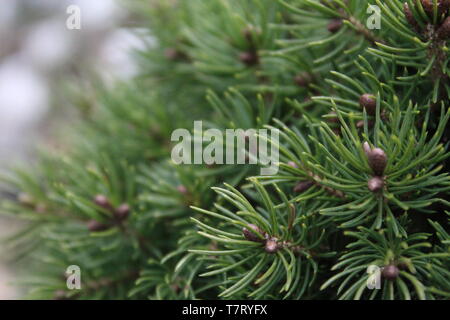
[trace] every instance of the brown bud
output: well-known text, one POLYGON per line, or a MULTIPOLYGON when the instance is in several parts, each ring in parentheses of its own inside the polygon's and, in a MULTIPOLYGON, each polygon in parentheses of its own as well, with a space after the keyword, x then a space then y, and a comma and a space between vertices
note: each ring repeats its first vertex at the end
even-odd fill
MULTIPOLYGON (((447 13, 448 9, 449 9, 450 3, 448 0, 437 0, 437 13, 438 17, 442 16, 442 15, 447 13)), ((421 3, 424 10, 428 15, 430 17, 432 17, 434 13, 434 1, 432 0, 421 0, 421 3)))
POLYGON ((433 0, 421 0, 421 3, 424 10, 426 12, 429 14, 432 14, 433 12, 433 0))
POLYGON ((363 149, 367 157, 369 157, 369 155, 372 150, 368 142, 367 141, 363 143, 363 149))
POLYGON ((259 57, 257 53, 252 51, 248 51, 250 52, 243 52, 239 54, 239 60, 243 63, 248 66, 253 66, 259 64, 259 57))
POLYGON ((378 148, 373 148, 368 155, 368 159, 369 165, 371 168, 374 174, 378 176, 382 176, 386 167, 387 163, 387 157, 385 153, 382 149, 378 148))
POLYGON ((250 241, 257 242, 263 242, 264 240, 259 237, 255 234, 255 232, 258 233, 262 235, 264 238, 265 232, 263 231, 257 226, 253 224, 249 224, 247 228, 243 228, 242 231, 243 234, 246 239, 250 241), (249 229, 252 229, 254 232, 250 231, 249 229))
POLYGON ((332 33, 334 33, 338 32, 341 28, 343 24, 343 20, 341 19, 334 19, 330 21, 327 27, 328 31, 332 33))
POLYGON ((251 42, 252 40, 252 29, 249 27, 247 27, 242 30, 242 34, 247 41, 251 42))
POLYGON ((399 270, 397 266, 393 265, 388 265, 384 267, 382 271, 382 275, 385 279, 390 280, 394 280, 398 277, 399 273, 399 270))
POLYGON ((305 72, 304 72, 302 73, 301 73, 296 76, 295 76, 294 80, 297 85, 301 87, 306 87, 311 83, 313 79, 311 75, 309 73, 305 72))
POLYGON ((128 204, 125 203, 121 205, 115 210, 115 215, 117 219, 122 220, 126 219, 129 215, 130 211, 130 208, 128 204))
POLYGON ((63 290, 58 290, 56 291, 55 291, 54 295, 53 300, 68 300, 67 293, 63 290))
POLYGON ((295 162, 291 161, 290 161, 286 164, 289 166, 293 168, 298 168, 297 164, 295 162))
POLYGON ((360 106, 366 110, 367 114, 372 115, 374 115, 376 111, 376 97, 371 94, 365 93, 367 94, 364 94, 360 97, 359 102, 360 106))
POLYGON ((261 32, 260 30, 255 28, 252 26, 248 26, 242 30, 242 34, 246 40, 250 43, 253 43, 253 38, 256 33, 258 36, 261 32))
POLYGON ((438 37, 443 40, 446 40, 450 38, 450 16, 448 16, 444 21, 440 27, 437 32, 438 33, 438 37))
POLYGON ((179 192, 182 194, 187 194, 188 190, 187 189, 184 185, 181 185, 177 186, 178 193, 179 192))
POLYGON ((447 17, 450 13, 450 1, 448 0, 441 0, 439 4, 439 15, 447 15, 447 17))
POLYGON ((169 60, 173 61, 187 59, 187 58, 186 54, 179 50, 175 48, 167 48, 164 53, 165 57, 169 60))
POLYGON ((368 184, 368 189, 372 192, 379 192, 384 186, 384 180, 381 178, 377 176, 376 176, 369 179, 368 184))
POLYGON ((97 205, 106 209, 110 209, 111 207, 111 205, 107 197, 103 195, 96 195, 94 199, 94 203, 97 205))
POLYGON ((275 253, 278 251, 279 247, 278 243, 276 238, 271 238, 267 240, 265 246, 265 251, 270 254, 275 253))
POLYGON ((94 232, 103 231, 108 229, 109 228, 108 225, 105 224, 95 220, 91 220, 87 223, 87 227, 89 231, 94 232))
POLYGON ((420 31, 420 27, 413 14, 408 4, 408 3, 405 2, 403 8, 404 13, 405 17, 408 22, 416 31, 420 31))
POLYGON ((341 190, 337 190, 330 188, 326 187, 328 188, 325 188, 328 193, 334 196, 341 198, 345 198, 346 196, 341 190))
POLYGON ((314 182, 310 181, 299 181, 295 187, 294 187, 293 191, 296 193, 301 193, 308 190, 308 189, 314 185, 314 182))

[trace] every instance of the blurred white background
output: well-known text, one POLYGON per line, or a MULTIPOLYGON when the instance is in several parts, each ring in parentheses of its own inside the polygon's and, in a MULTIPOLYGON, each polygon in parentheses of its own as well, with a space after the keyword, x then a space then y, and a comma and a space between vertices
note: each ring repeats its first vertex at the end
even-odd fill
MULTIPOLYGON (((132 77, 137 71, 130 54, 134 48, 140 48, 145 45, 137 35, 139 30, 125 28, 129 17, 126 9, 114 0, 2 0, 0 10, 0 171, 15 165, 19 161, 33 161, 33 147, 43 140, 42 129, 47 126, 45 120, 53 109, 55 91, 60 89, 53 84, 62 78, 69 78, 77 67, 82 65, 83 69, 97 72, 107 81, 132 77), (66 19, 70 16, 66 12, 68 5, 78 5, 81 10, 81 30, 69 30, 66 26, 66 19)), ((14 229, 12 221, 0 218, 0 299, 14 299, 20 296, 12 282, 15 274, 2 259, 1 239, 14 229)))

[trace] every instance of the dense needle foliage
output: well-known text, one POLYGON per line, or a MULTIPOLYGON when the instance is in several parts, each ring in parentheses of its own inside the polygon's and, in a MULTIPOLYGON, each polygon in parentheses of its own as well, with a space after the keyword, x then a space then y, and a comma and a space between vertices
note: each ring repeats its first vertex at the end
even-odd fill
POLYGON ((13 178, 5 178, 10 200, 3 200, 1 211, 27 221, 23 230, 7 241, 14 263, 27 266, 24 281, 31 298, 58 299, 444 299, 450 298, 449 173, 448 152, 450 77, 449 68, 450 0, 157 0, 131 3, 141 16, 142 25, 157 42, 136 55, 141 72, 133 81, 117 84, 113 90, 96 86, 95 96, 80 95, 80 119, 62 149, 44 153, 37 168, 17 171, 13 178), (270 141, 280 149, 280 171, 274 176, 261 176, 257 165, 175 165, 171 160, 171 133, 178 128, 192 128, 195 120, 202 120, 208 128, 275 128, 280 130, 280 141, 270 141), (82 269, 82 290, 67 290, 65 270, 72 264, 82 269), (374 14, 367 11, 369 5, 377 5, 381 15, 381 29, 369 29, 366 23, 374 14), (380 289, 368 289, 369 266, 380 267, 380 289))

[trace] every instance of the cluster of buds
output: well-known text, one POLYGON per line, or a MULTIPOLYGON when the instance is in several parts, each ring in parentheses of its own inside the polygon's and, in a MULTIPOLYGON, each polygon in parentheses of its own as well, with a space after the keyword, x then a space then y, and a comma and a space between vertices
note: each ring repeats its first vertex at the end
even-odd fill
POLYGON ((266 252, 271 254, 276 252, 282 247, 279 243, 277 238, 271 237, 265 232, 257 226, 253 224, 249 224, 248 227, 242 229, 242 232, 246 240, 254 242, 258 242, 264 244, 264 248, 266 252))
MULTIPOLYGON (((124 203, 117 207, 114 207, 106 196, 102 195, 96 195, 93 201, 96 205, 111 212, 115 222, 119 224, 123 222, 123 221, 127 219, 130 213, 130 208, 128 204, 124 203)), ((110 223, 106 223, 100 222, 96 220, 90 220, 87 224, 88 230, 94 232, 103 231, 108 229, 113 225, 110 223)))
MULTIPOLYGON (((446 40, 450 37, 450 15, 449 17, 450 9, 450 1, 446 0, 437 0, 437 13, 438 21, 436 25, 433 29, 436 30, 437 39, 446 40)), ((416 32, 420 33, 424 31, 419 24, 414 16, 412 10, 405 1, 403 9, 405 17, 409 24, 413 27, 416 32)), ((432 19, 434 15, 434 0, 421 0, 420 3, 423 9, 430 19, 432 19)))
POLYGON ((368 181, 368 189, 373 192, 377 192, 383 189, 384 185, 384 177, 383 177, 385 169, 387 165, 387 158, 386 154, 382 149, 378 148, 372 149, 369 145, 367 141, 363 145, 364 150, 366 154, 370 168, 371 168, 373 173, 373 177, 368 181))
MULTIPOLYGON (((450 2, 447 0, 437 0, 437 13, 438 17, 440 17, 444 15, 446 16, 448 15, 448 11, 450 7, 450 2)), ((432 0, 421 0, 421 3, 424 10, 431 18, 433 16, 434 6, 434 1, 432 0)))
POLYGON ((444 40, 448 40, 450 37, 450 16, 448 16, 444 21, 439 28, 437 32, 438 36, 438 38, 444 40))

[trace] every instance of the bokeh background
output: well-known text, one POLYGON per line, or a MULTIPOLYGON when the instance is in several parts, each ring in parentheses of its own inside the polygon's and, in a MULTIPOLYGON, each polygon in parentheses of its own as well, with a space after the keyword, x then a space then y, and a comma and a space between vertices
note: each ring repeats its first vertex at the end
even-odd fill
MULTIPOLYGON (((83 75, 94 74, 109 84, 132 77, 138 71, 132 56, 134 52, 152 41, 146 38, 145 44, 139 29, 135 28, 135 22, 128 7, 119 0, 2 0, 0 7, 0 174, 8 174, 9 170, 15 166, 32 163, 35 159, 36 147, 51 143, 54 126, 60 126, 70 119, 70 102, 67 95, 71 86, 76 87, 83 82, 83 75), (68 30, 65 22, 69 16, 66 11, 69 5, 77 5, 81 10, 81 30, 68 30)), ((18 280, 18 276, 8 263, 7 254, 1 240, 17 230, 18 226, 15 220, 0 217, 0 299, 19 299, 22 294, 14 284, 18 280)), ((0 197, 9 196, 0 193, 0 197)))

